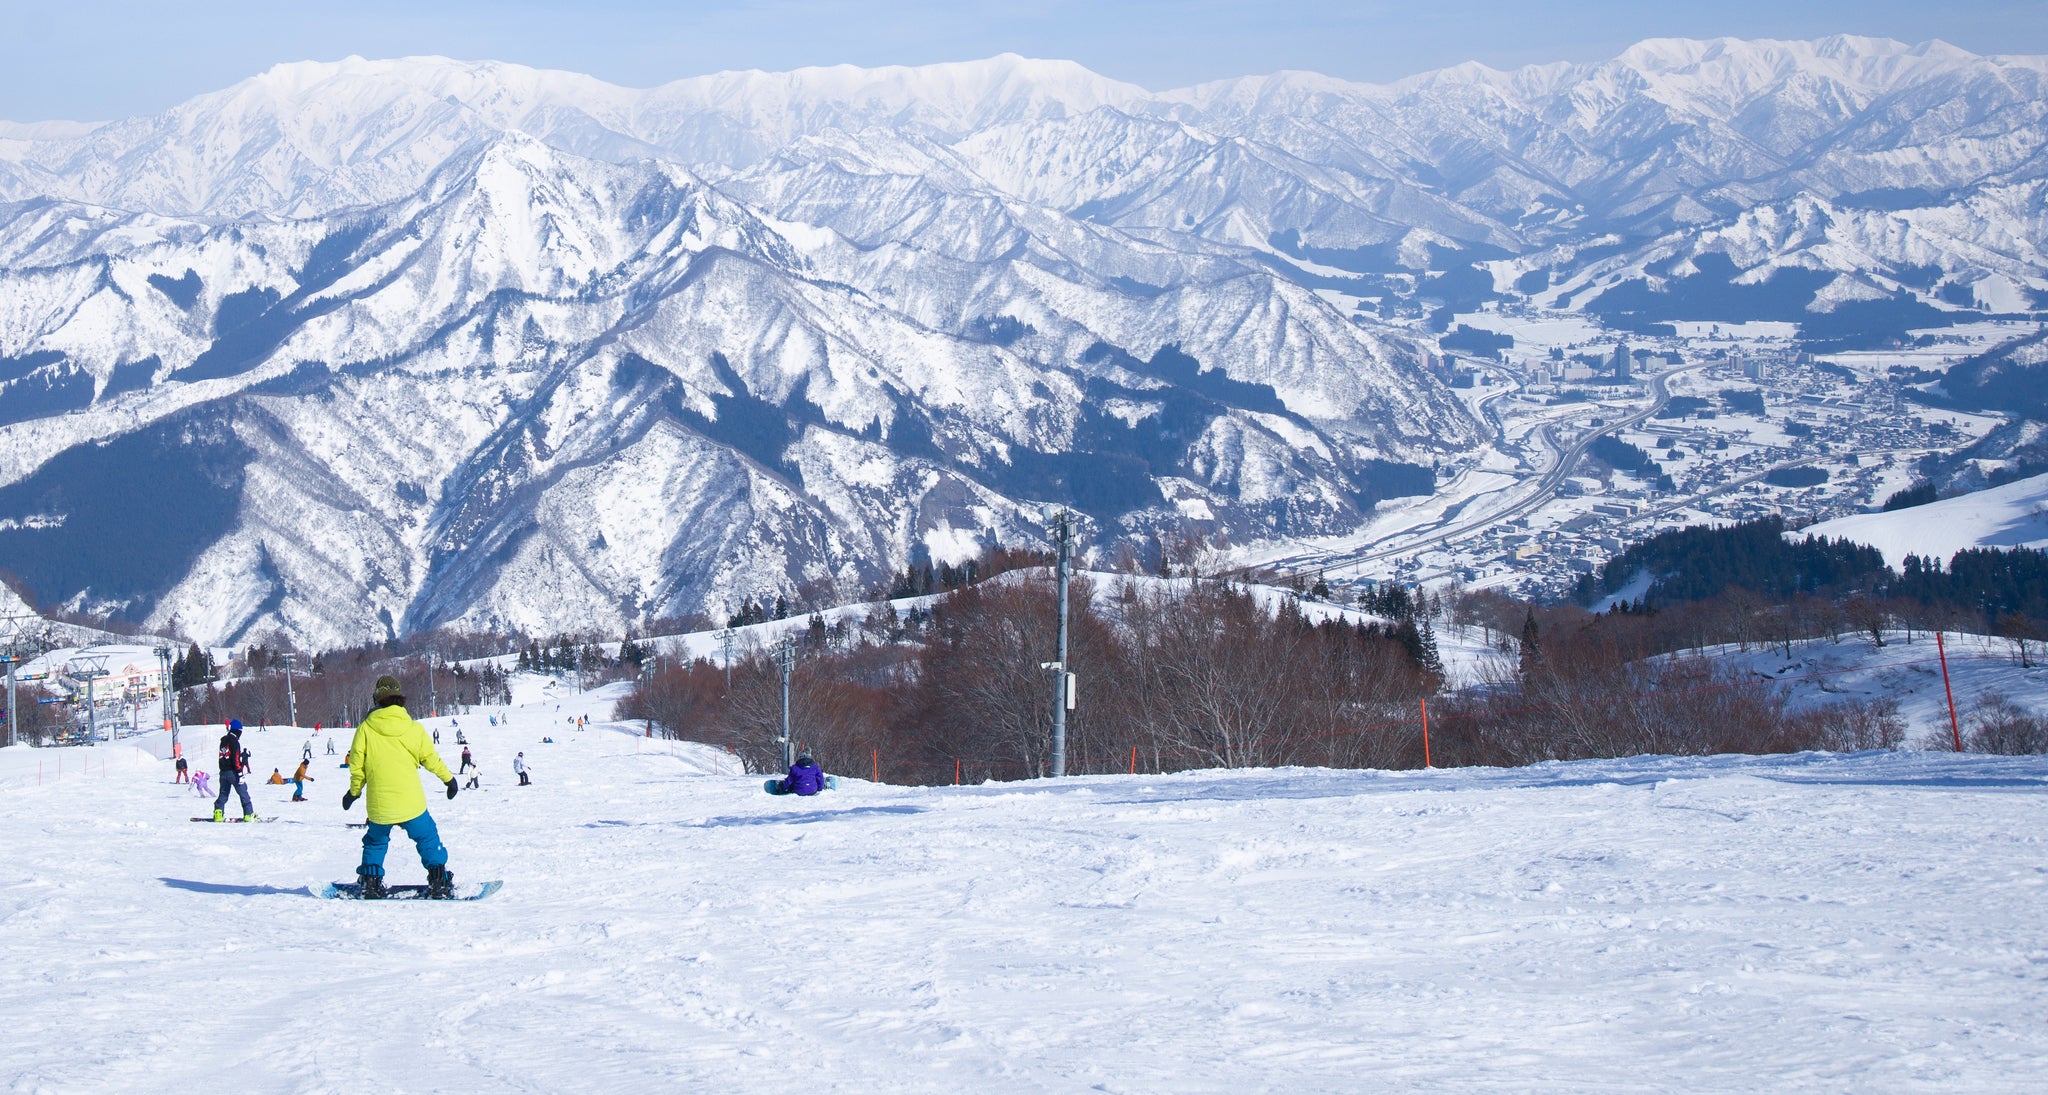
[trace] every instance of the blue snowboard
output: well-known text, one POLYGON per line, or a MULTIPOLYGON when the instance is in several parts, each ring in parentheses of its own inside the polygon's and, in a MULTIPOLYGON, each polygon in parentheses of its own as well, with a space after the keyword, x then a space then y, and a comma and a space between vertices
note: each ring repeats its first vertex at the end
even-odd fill
MULTIPOLYGON (((782 789, 783 779, 768 779, 764 784, 764 791, 772 795, 783 795, 791 793, 782 789)), ((824 789, 833 790, 837 788, 836 777, 828 775, 825 779, 824 789)))

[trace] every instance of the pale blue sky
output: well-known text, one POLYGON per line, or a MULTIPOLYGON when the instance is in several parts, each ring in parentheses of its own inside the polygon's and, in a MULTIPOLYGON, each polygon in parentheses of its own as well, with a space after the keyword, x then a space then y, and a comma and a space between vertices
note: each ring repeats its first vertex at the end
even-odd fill
POLYGON ((0 120, 101 119, 152 112, 285 61, 426 54, 493 59, 586 72, 627 86, 647 86, 709 71, 849 62, 864 65, 970 59, 1005 51, 1076 60, 1108 75, 1159 90, 1215 78, 1295 68, 1378 82, 1471 59, 1505 68, 1534 61, 1603 59, 1638 39, 1654 36, 1811 38, 1844 31, 1918 42, 1937 37, 1978 52, 2048 53, 2048 3, 2041 0, 1715 0, 1678 5, 1647 0, 1580 0, 1570 3, 1456 0, 1260 3, 1249 0, 905 0, 847 3, 828 0, 621 0, 464 2, 340 0, 319 4, 243 0, 0 2, 0 120))

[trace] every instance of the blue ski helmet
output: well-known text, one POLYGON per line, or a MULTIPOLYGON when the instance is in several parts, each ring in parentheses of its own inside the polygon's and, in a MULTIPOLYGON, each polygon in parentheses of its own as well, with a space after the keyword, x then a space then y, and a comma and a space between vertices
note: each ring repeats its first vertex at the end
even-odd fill
POLYGON ((231 719, 228 725, 228 731, 232 733, 240 733, 243 729, 243 725, 239 719, 231 719))

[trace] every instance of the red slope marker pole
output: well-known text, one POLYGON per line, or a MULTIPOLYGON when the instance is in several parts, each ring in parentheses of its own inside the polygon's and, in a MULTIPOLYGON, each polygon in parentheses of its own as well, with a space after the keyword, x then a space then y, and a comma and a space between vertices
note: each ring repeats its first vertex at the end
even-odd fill
POLYGON ((1420 700, 1422 727, 1422 735, 1425 757, 1425 769, 1433 767, 1431 755, 1428 722, 1427 701, 1426 696, 1420 700))
POLYGON ((1960 754, 1962 750, 1959 731, 1959 727, 1948 667, 1946 660, 1942 632, 1938 630, 1936 634, 1938 654, 1941 664, 1948 707, 1951 718, 1952 735, 1955 751, 1960 754))
POLYGON ((872 777, 872 782, 879 784, 879 770, 878 747, 871 749, 872 777))
POLYGON ((1129 770, 1129 775, 1135 775, 1138 747, 1134 745, 1132 746, 1129 770))

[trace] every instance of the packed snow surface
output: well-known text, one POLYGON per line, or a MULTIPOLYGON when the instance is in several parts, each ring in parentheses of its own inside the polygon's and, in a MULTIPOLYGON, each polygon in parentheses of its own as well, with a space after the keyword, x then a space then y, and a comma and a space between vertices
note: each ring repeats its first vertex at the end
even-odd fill
POLYGON ((1909 553, 1938 560, 1946 567, 1956 552, 1969 548, 2048 548, 2048 475, 2037 475, 1995 487, 1900 510, 1848 516, 1812 525, 1796 534, 1847 539, 1879 549, 1890 566, 1898 568, 1909 553))
MULTIPOLYGON (((2039 830, 2048 760, 1890 754, 1623 761, 1439 772, 1233 771, 918 789, 848 779, 815 800, 768 797, 719 750, 642 738, 613 723, 602 691, 459 718, 487 775, 482 789, 430 800, 461 881, 507 880, 483 903, 372 903, 316 900, 308 887, 352 877, 361 813, 338 810, 344 776, 317 737, 310 803, 288 803, 289 787, 256 788, 266 826, 189 824, 206 806, 142 747, 0 751, 0 1084, 13 1091, 194 1091, 232 1084, 264 1091, 1325 1091, 1334 1090, 2041 1091, 2047 1083, 2048 951, 2038 920, 2048 901, 2048 855, 2039 830), (535 785, 515 787, 509 761, 524 750, 535 785)), ((296 764, 305 731, 251 731, 257 771, 296 764)), ((424 875, 400 834, 389 862, 395 882, 424 875)), ((452 719, 440 718, 443 753, 455 757, 452 719)), ((213 731, 187 739, 210 762, 213 731)))

